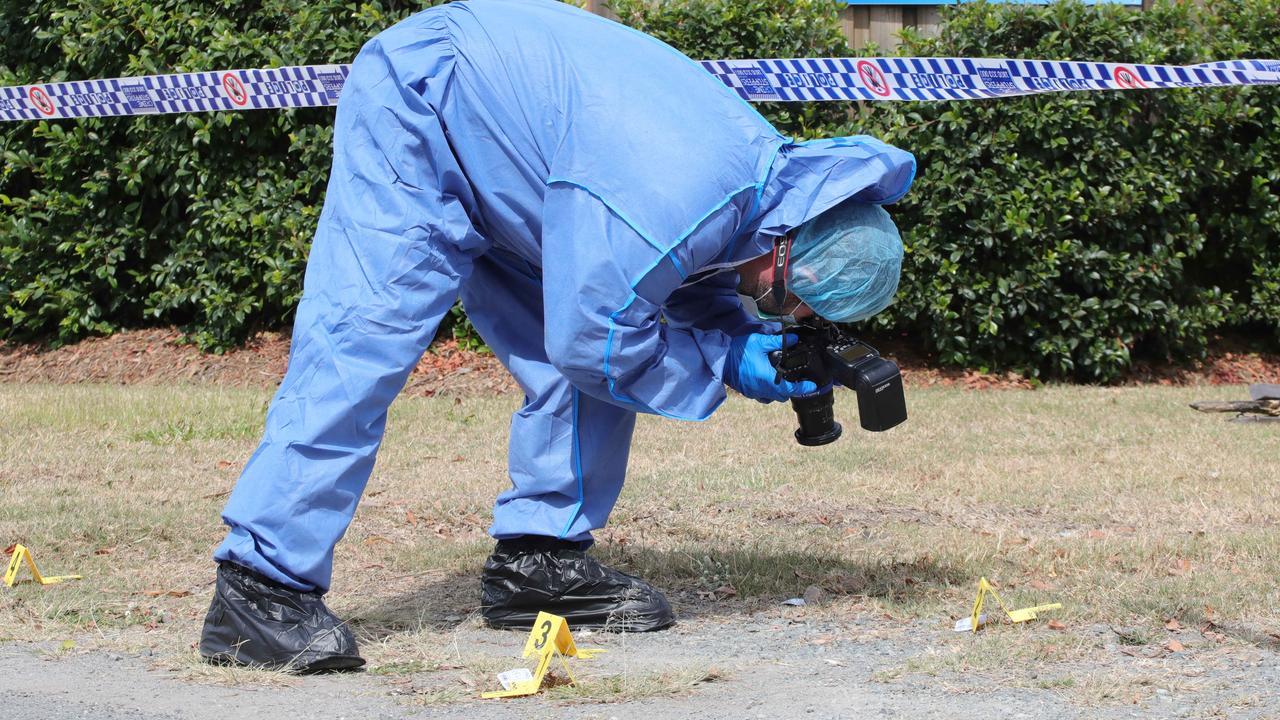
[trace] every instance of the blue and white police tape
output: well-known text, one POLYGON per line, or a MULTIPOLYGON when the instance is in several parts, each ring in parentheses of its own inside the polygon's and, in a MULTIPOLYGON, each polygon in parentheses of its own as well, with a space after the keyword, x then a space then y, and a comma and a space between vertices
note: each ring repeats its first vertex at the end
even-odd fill
POLYGON ((1183 66, 1005 59, 931 58, 828 58, 816 59, 703 61, 703 66, 749 101, 897 100, 902 101, 926 101, 983 99, 1054 92, 1183 88, 1280 84, 1280 60, 1238 60, 1183 66))
POLYGON ((215 71, 0 87, 0 120, 126 116, 230 110, 335 106, 349 70, 348 65, 317 65, 261 69, 215 71))
MULTIPOLYGON (((1054 92, 1271 85, 1280 84, 1280 60, 1235 60, 1184 66, 1006 59, 933 58, 816 58, 808 59, 736 60, 703 61, 701 65, 748 101, 813 101, 868 100, 932 101, 994 98, 1054 92)), ((335 106, 350 68, 346 65, 316 65, 262 69, 232 70, 0 87, 0 120, 101 117, 228 110, 335 106)))

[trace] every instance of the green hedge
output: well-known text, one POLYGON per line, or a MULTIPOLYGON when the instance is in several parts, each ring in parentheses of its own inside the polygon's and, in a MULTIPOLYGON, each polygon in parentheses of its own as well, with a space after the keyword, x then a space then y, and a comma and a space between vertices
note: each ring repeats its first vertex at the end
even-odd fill
MULTIPOLYGON (((299 295, 306 253, 322 203, 330 156, 332 109, 313 109, 2 124, 0 128, 0 304, 5 318, 0 337, 41 338, 60 343, 129 326, 160 323, 182 325, 198 345, 216 350, 241 341, 256 328, 287 326, 299 295)), ((187 0, 114 0, 70 2, 0 0, 0 85, 215 69, 349 61, 369 36, 428 3, 273 0, 252 3, 187 0)))
MULTIPOLYGON (((877 327, 907 331, 929 344, 945 363, 1015 369, 1034 375, 1108 381, 1126 372, 1136 354, 1179 359, 1200 356, 1210 335, 1230 328, 1276 337, 1280 324, 1280 87, 1105 93, 1076 93, 976 102, 888 104, 865 107, 840 132, 872 132, 915 152, 921 165, 917 185, 895 214, 909 247, 902 291, 892 313, 876 320, 877 327)), ((1187 4, 1165 4, 1147 13, 1066 3, 1047 8, 977 4, 946 14, 943 32, 937 39, 910 38, 902 53, 917 55, 1038 58, 1185 64, 1215 59, 1280 57, 1280 16, 1271 0, 1222 0, 1204 12, 1187 4)))
MULTIPOLYGON (((1280 128, 1276 88, 1078 94, 981 102, 843 105, 831 104, 760 106, 780 128, 803 137, 866 132, 881 135, 917 153, 922 169, 916 188, 895 212, 910 248, 899 303, 871 323, 879 331, 907 331, 950 363, 1094 380, 1114 380, 1139 353, 1180 358, 1198 355, 1212 333, 1232 329, 1280 335, 1280 128)), ((89 334, 148 324, 179 324, 204 348, 227 348, 258 328, 287 326, 300 289, 306 249, 321 205, 328 165, 332 110, 286 110, 116 119, 0 124, 0 279, 1 337, 67 342, 89 334)), ((367 37, 427 3, 266 0, 259 3, 135 0, 65 2, 0 0, 0 84, 207 69, 348 61, 367 37)), ((1204 11, 1180 5, 1140 13, 1113 7, 966 4, 947 12, 941 38, 911 38, 903 53, 1180 63, 1239 57, 1280 57, 1280 18, 1268 0, 1220 0, 1204 11)), ((699 58, 825 55, 845 52, 831 0, 613 0, 621 19, 699 58)))

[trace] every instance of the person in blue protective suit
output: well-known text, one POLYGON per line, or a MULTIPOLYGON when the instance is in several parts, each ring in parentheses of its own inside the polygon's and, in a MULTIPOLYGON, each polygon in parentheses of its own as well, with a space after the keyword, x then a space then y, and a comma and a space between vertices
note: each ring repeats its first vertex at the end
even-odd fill
POLYGON ((547 0, 468 0, 423 10, 366 43, 352 65, 337 110, 332 171, 297 310, 289 368, 268 412, 264 437, 245 467, 222 515, 231 530, 215 554, 219 577, 199 649, 208 659, 315 671, 362 665, 352 633, 321 602, 330 585, 333 555, 371 473, 391 402, 459 296, 475 328, 523 389, 526 400, 511 420, 509 489, 497 498, 491 531, 498 544, 482 570, 482 614, 495 627, 529 627, 540 609, 568 617, 572 625, 648 631, 670 625, 674 615, 662 594, 641 580, 603 566, 585 553, 621 491, 636 412, 692 421, 705 419, 726 399, 726 385, 761 401, 779 400, 816 391, 811 383, 778 382, 766 354, 786 341, 765 317, 816 313, 837 322, 865 317, 887 306, 896 288, 903 247, 880 205, 902 197, 915 174, 912 155, 865 136, 792 143, 704 68, 655 39, 567 5, 547 0), (791 249, 790 292, 777 304, 759 289, 777 246, 791 249), (761 314, 745 312, 739 288, 761 314))

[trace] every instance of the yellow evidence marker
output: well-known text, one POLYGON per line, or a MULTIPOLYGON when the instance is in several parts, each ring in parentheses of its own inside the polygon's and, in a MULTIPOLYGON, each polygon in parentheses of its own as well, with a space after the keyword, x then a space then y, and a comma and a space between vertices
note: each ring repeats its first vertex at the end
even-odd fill
POLYGON ((575 682, 565 658, 570 657, 589 659, 606 650, 600 649, 578 649, 570 633, 567 621, 562 617, 541 611, 537 617, 523 650, 522 656, 526 658, 537 654, 539 660, 536 670, 530 673, 522 668, 518 671, 509 671, 499 676, 508 687, 501 691, 482 693, 481 697, 486 699, 525 696, 537 693, 541 687, 553 655, 559 655, 571 683, 575 682), (509 683, 503 676, 511 679, 509 683))
POLYGON ((987 617, 981 613, 987 595, 993 597, 999 606, 1013 623, 1019 623, 1037 619, 1037 613, 1062 608, 1061 603, 1054 603, 1009 611, 986 578, 981 577, 978 592, 970 616, 957 621, 954 628, 956 632, 976 632, 979 627, 986 623, 987 617))
POLYGON ((42 585, 56 584, 66 580, 81 579, 81 575, 52 576, 48 577, 42 576, 37 567, 30 550, 22 544, 15 544, 13 554, 4 576, 4 584, 10 588, 14 586, 18 572, 24 559, 29 568, 34 580, 42 585))

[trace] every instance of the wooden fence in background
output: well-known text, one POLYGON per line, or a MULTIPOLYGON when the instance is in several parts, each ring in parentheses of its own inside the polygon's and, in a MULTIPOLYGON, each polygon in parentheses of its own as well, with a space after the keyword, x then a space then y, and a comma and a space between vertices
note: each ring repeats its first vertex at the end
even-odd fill
POLYGON ((840 9, 840 20, 846 37, 852 47, 860 48, 872 43, 887 50, 895 49, 901 43, 896 34, 906 27, 913 27, 926 36, 935 35, 938 30, 940 11, 939 6, 921 5, 850 5, 840 9))
MULTIPOLYGON (((872 43, 887 51, 892 51, 901 44, 897 35, 906 27, 912 27, 925 36, 935 35, 938 31, 941 12, 940 6, 924 4, 892 5, 878 5, 850 4, 841 9, 839 13, 841 25, 851 47, 860 48, 872 43)), ((608 17, 616 17, 608 8, 608 0, 586 0, 586 10, 608 17)), ((1142 9, 1149 8, 1153 0, 1141 0, 1142 9)), ((1138 0, 1129 0, 1136 6, 1138 0)))
MULTIPOLYGON (((884 49, 896 49, 900 43, 897 35, 903 28, 912 27, 925 36, 932 36, 938 32, 941 12, 940 5, 919 4, 901 5, 876 5, 850 4, 840 10, 840 20, 851 47, 860 48, 871 42, 884 49)), ((1111 0, 1138 10, 1149 9, 1154 0, 1111 0)))

